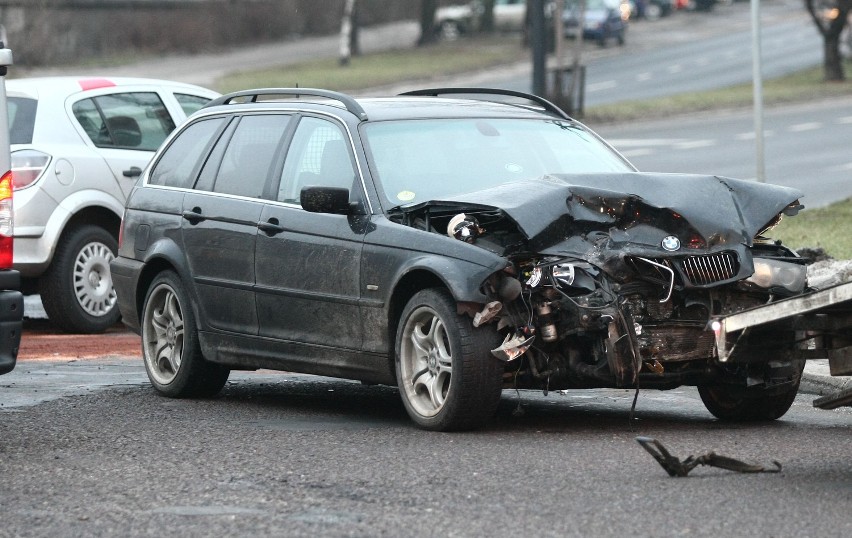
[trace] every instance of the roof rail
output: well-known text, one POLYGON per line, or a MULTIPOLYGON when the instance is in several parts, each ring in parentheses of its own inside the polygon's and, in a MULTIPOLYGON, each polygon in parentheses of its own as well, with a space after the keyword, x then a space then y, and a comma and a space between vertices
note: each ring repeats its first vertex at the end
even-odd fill
POLYGON ((500 95, 520 98, 525 99, 542 107, 547 112, 568 120, 574 120, 569 115, 556 105, 546 99, 536 95, 517 91, 492 88, 473 88, 455 87, 453 88, 444 88, 424 89, 405 92, 400 94, 402 96, 434 96, 458 94, 487 95, 500 95))
POLYGON ((206 107, 229 104, 236 99, 246 97, 251 102, 257 102, 259 97, 264 96, 286 96, 298 98, 302 96, 317 97, 337 101, 343 104, 347 110, 363 121, 367 119, 367 114, 358 102, 351 96, 343 93, 327 90, 311 88, 262 88, 260 89, 243 90, 224 95, 208 103, 206 107))

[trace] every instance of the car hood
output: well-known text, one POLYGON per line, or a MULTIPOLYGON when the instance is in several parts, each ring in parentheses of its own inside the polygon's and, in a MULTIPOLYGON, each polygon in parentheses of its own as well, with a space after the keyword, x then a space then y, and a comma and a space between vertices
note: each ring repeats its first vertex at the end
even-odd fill
POLYGON ((418 204, 402 211, 425 206, 457 207, 461 211, 499 210, 512 220, 528 242, 528 249, 542 253, 565 254, 586 252, 592 242, 600 248, 640 251, 653 256, 648 250, 666 252, 660 245, 664 238, 673 235, 684 245, 696 250, 717 250, 731 244, 751 245, 754 237, 783 210, 794 213, 802 193, 796 189, 709 175, 665 174, 629 172, 601 174, 557 175, 508 183, 491 188, 418 204))

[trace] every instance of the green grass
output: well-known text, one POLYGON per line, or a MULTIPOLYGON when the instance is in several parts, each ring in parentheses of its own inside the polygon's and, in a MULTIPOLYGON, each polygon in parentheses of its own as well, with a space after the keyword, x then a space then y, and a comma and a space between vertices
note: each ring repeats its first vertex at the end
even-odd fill
POLYGON ((849 224, 852 220, 852 199, 848 199, 823 208, 811 209, 806 209, 794 217, 785 217, 776 229, 772 231, 769 235, 775 239, 780 239, 787 246, 793 249, 805 247, 821 247, 831 256, 837 259, 852 259, 852 239, 849 232, 849 224))
POLYGON ((279 68, 235 73, 218 80, 214 87, 222 93, 248 88, 269 87, 314 87, 340 91, 353 91, 411 80, 428 80, 437 75, 448 75, 468 72, 522 60, 529 56, 529 52, 520 46, 520 40, 494 37, 437 43, 433 46, 396 50, 353 57, 348 66, 340 66, 337 59, 316 60, 279 68))

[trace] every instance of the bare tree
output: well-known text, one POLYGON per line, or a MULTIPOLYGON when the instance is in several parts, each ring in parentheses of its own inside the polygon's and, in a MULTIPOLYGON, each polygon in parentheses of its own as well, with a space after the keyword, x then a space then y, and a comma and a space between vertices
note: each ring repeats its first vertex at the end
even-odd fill
POLYGON ((341 21, 340 44, 340 52, 339 61, 340 65, 345 66, 349 65, 352 55, 359 55, 358 32, 357 9, 357 0, 345 0, 343 16, 341 21))
POLYGON ((824 78, 828 81, 840 81, 845 80, 842 56, 840 50, 840 43, 841 35, 847 23, 852 4, 852 0, 805 0, 805 6, 816 25, 824 40, 824 78))
POLYGON ((438 38, 438 34, 435 27, 435 17, 438 6, 438 0, 421 0, 420 21, 421 34, 417 42, 418 46, 422 46, 436 42, 438 38))

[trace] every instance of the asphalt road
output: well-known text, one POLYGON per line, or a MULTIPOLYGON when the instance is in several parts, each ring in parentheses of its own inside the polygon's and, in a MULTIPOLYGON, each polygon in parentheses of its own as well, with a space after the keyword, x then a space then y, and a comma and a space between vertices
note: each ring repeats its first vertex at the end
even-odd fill
POLYGON ((497 417, 482 431, 460 434, 427 433, 411 427, 395 389, 327 379, 264 373, 236 375, 219 398, 211 400, 172 400, 159 397, 148 386, 131 386, 53 401, 18 412, 0 412, 0 492, 3 536, 317 536, 799 536, 848 536, 852 531, 852 459, 848 442, 852 410, 822 411, 811 408, 808 397, 800 397, 785 419, 768 425, 725 426, 712 419, 691 389, 641 393, 634 423, 628 421, 633 392, 613 390, 542 394, 505 392, 497 417), (766 466, 774 459, 783 465, 782 473, 746 475, 700 466, 687 478, 671 478, 633 439, 638 435, 656 437, 680 458, 710 451, 766 466))
MULTIPOLYGON (((801 200, 807 208, 815 208, 852 197, 852 154, 848 149, 848 141, 852 139, 852 98, 781 107, 767 110, 764 119, 766 182, 798 188, 806 195, 801 200)), ((745 179, 755 179, 756 163, 753 117, 750 110, 717 112, 627 124, 597 126, 596 130, 643 171, 674 172, 712 174, 745 179)))

